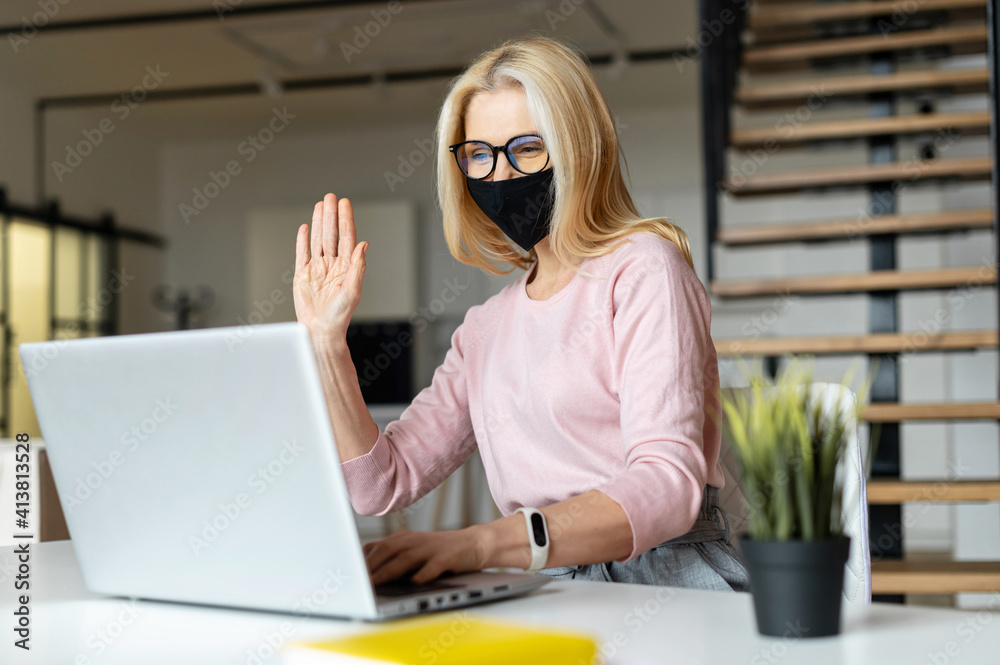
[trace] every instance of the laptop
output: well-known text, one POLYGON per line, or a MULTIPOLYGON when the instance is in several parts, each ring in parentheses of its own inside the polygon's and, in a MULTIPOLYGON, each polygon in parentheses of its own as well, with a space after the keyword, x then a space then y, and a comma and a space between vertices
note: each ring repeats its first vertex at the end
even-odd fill
POLYGON ((94 592, 118 596, 373 621, 475 604, 530 592, 551 580, 545 576, 491 571, 450 576, 420 587, 401 581, 373 588, 364 559, 361 540, 341 469, 308 330, 294 322, 20 344, 19 350, 62 507, 86 586, 94 592))

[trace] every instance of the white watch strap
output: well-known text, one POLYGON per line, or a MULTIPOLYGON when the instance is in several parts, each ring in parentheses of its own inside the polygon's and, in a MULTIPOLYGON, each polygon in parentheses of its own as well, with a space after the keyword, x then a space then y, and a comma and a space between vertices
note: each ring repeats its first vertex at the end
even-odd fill
POLYGON ((525 572, 536 573, 546 567, 549 550, 549 536, 544 516, 541 512, 534 508, 520 508, 516 511, 524 514, 531 548, 531 563, 525 572))

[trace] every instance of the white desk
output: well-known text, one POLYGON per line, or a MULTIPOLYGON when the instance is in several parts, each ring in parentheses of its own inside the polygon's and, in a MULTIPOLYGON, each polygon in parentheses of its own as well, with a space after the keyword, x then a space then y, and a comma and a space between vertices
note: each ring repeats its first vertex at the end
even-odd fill
MULTIPOLYGON (((760 638, 755 631, 750 595, 644 586, 568 581, 551 583, 530 596, 464 610, 479 615, 525 621, 538 625, 586 630, 604 640, 603 649, 615 665, 647 665, 652 663, 761 665, 770 663, 822 665, 833 663, 896 665, 1000 664, 1000 613, 877 605, 846 610, 841 637, 806 640, 760 638)), ((32 544, 31 578, 32 650, 29 654, 13 647, 13 547, 0 548, 0 664, 9 665, 24 663, 52 665, 122 664, 135 665, 206 663, 213 665, 278 664, 281 656, 269 654, 269 639, 279 643, 283 624, 293 638, 320 638, 373 628, 370 624, 249 611, 208 608, 181 604, 102 597, 85 591, 70 540, 32 544)))

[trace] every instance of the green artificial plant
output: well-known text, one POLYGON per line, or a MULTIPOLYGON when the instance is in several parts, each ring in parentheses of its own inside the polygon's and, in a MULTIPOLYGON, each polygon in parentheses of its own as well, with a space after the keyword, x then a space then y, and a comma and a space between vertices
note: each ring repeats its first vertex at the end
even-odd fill
MULTIPOLYGON (((844 532, 841 516, 842 479, 836 472, 852 432, 847 429, 857 422, 862 395, 847 408, 836 409, 832 414, 823 413, 822 399, 808 388, 813 382, 813 371, 793 356, 772 382, 758 371, 749 376, 750 389, 723 392, 721 402, 724 415, 724 428, 741 470, 741 486, 749 506, 748 526, 751 538, 762 540, 823 540, 839 536, 844 532)), ((852 368, 840 384, 848 388, 854 374, 852 368)))

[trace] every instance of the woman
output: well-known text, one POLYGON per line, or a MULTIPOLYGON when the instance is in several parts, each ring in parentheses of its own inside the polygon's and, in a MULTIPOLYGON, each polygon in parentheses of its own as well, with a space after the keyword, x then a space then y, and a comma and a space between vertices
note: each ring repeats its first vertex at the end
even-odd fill
POLYGON ((479 447, 493 497, 505 518, 447 532, 398 532, 364 549, 376 585, 408 573, 420 584, 445 573, 513 566, 565 578, 647 583, 726 590, 746 590, 749 578, 729 542, 728 522, 717 502, 724 481, 719 460, 720 434, 709 412, 719 404, 717 360, 710 334, 710 300, 693 270, 685 233, 663 219, 641 219, 622 180, 615 123, 588 67, 579 54, 552 39, 533 38, 509 42, 477 59, 451 88, 438 119, 437 187, 448 247, 458 260, 499 275, 498 262, 527 270, 523 276, 483 304, 469 309, 431 383, 382 433, 366 409, 345 340, 348 323, 360 297, 368 242, 357 243, 350 201, 329 194, 315 207, 311 233, 305 223, 298 229, 294 289, 297 318, 309 328, 320 367, 331 421, 352 503, 360 513, 379 515, 407 507, 443 481, 479 447))

